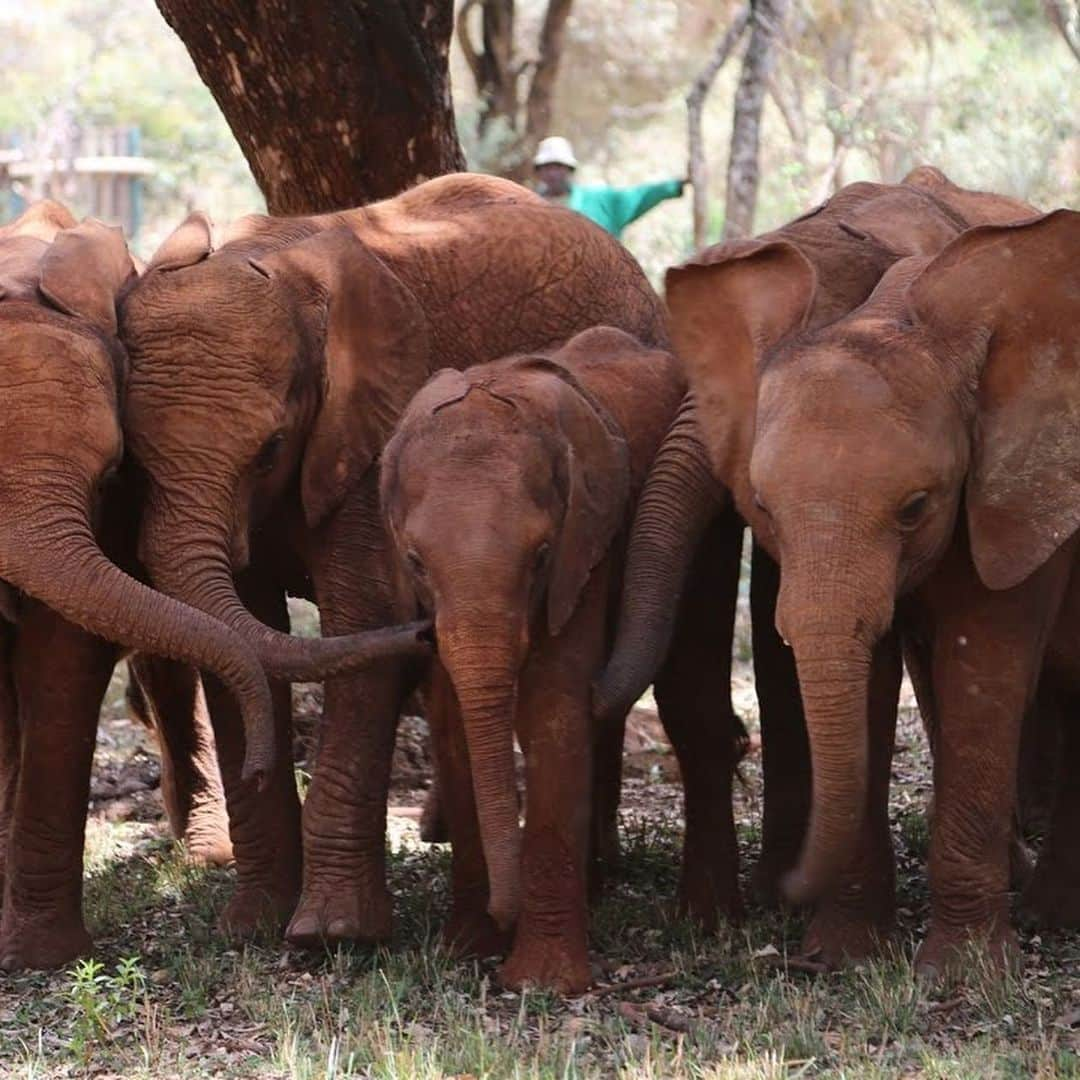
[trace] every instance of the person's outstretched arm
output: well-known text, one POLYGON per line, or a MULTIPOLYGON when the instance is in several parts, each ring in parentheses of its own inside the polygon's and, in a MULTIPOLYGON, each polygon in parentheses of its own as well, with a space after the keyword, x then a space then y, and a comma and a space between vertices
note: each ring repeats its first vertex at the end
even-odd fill
POLYGON ((610 190, 610 213, 617 220, 620 231, 659 203, 668 199, 679 197, 683 192, 684 180, 676 179, 610 190))

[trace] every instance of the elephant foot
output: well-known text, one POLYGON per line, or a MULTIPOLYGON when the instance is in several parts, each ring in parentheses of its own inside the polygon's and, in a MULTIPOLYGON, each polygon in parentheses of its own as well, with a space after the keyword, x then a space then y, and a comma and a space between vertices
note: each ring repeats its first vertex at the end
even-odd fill
POLYGON ((295 894, 280 895, 266 889, 249 886, 238 886, 219 918, 218 929, 229 939, 241 941, 264 937, 278 938, 294 908, 295 894))
POLYGON ((60 968, 91 951, 92 941, 79 916, 62 919, 56 918, 19 921, 14 919, 0 931, 0 970, 13 971, 28 969, 45 970, 60 968))
POLYGON ((511 944, 513 937, 512 931, 501 931, 486 910, 468 909, 453 909, 441 933, 442 942, 453 955, 464 958, 469 957, 480 958, 505 955, 511 944))
POLYGON ((225 866, 233 863, 234 857, 228 819, 220 802, 213 801, 193 807, 182 835, 187 861, 198 866, 225 866))
POLYGON ((707 933, 715 933, 722 922, 737 924, 741 922, 744 914, 743 903, 736 880, 718 884, 714 876, 701 872, 686 872, 680 884, 677 909, 680 917, 694 921, 707 933))
POLYGON ((226 827, 223 831, 201 829, 197 831, 189 829, 184 838, 184 852, 186 861, 192 865, 203 867, 224 867, 232 864, 234 860, 233 847, 226 827))
POLYGON ((344 883, 336 887, 325 886, 305 888, 286 932, 288 942, 303 948, 318 949, 339 943, 355 942, 369 944, 381 943, 390 939, 392 932, 392 899, 387 889, 367 890, 362 894, 344 883))
POLYGON ((869 918, 865 911, 854 911, 836 904, 824 902, 817 909, 803 937, 800 952, 802 957, 823 965, 831 971, 874 957, 880 953, 894 930, 894 919, 891 911, 879 913, 877 918, 869 918))
POLYGON ((547 938, 522 941, 520 933, 510 955, 499 971, 499 982, 506 989, 519 991, 527 987, 549 990, 567 996, 576 996, 585 992, 593 982, 584 935, 579 942, 571 942, 560 939, 554 940, 547 938))
POLYGON ((1016 935, 1005 920, 999 920, 985 933, 977 930, 946 928, 932 921, 928 934, 916 953, 914 968, 920 981, 930 985, 956 978, 960 979, 982 966, 993 971, 1003 972, 1009 968, 1018 969, 1022 959, 1016 935))
POLYGON ((1047 866, 1045 858, 1037 866, 1021 898, 1019 914, 1021 921, 1027 926, 1063 929, 1080 929, 1080 880, 1075 873, 1065 873, 1052 863, 1047 866))

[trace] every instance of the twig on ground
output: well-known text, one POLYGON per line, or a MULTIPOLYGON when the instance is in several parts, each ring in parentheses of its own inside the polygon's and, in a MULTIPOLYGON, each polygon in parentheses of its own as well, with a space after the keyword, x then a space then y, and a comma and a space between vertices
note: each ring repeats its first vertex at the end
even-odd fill
POLYGON ((663 986, 677 978, 679 973, 675 970, 658 975, 639 978, 616 983, 604 984, 596 987, 590 992, 594 996, 601 996, 615 992, 644 988, 663 986))

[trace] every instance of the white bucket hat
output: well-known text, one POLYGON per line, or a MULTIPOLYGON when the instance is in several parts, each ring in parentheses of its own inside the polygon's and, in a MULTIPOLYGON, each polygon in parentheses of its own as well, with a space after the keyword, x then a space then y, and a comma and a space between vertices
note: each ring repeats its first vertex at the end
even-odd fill
POLYGON ((578 163, 570 143, 566 138, 559 136, 552 136, 544 139, 539 143, 533 164, 537 167, 549 164, 561 164, 576 170, 578 163))

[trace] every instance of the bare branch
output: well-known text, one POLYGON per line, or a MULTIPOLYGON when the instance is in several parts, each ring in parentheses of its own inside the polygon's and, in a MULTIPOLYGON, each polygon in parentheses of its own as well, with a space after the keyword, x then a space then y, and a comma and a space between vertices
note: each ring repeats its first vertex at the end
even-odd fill
POLYGON ((455 23, 455 30, 459 44, 466 62, 474 79, 478 85, 481 78, 481 70, 480 59, 472 40, 468 25, 468 16, 481 0, 465 0, 457 15, 455 23))
POLYGON ((540 33, 538 59, 533 73, 526 104, 525 144, 522 148, 524 158, 530 158, 538 140, 546 134, 550 125, 552 96, 562 52, 565 27, 572 7, 572 0, 550 0, 540 33))
POLYGON ((686 98, 688 131, 689 178, 693 194, 693 232, 695 249, 703 246, 706 241, 707 221, 708 178, 702 130, 702 116, 706 98, 719 72, 728 59, 747 27, 752 12, 749 2, 741 8, 720 40, 710 59, 696 77, 686 98))

